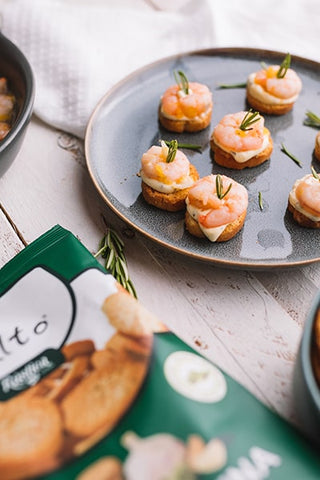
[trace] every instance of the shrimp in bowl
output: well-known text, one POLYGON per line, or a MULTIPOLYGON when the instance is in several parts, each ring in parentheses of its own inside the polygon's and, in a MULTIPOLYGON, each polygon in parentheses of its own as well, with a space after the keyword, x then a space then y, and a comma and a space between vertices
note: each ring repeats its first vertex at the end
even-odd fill
POLYGON ((186 76, 182 71, 175 72, 176 84, 169 87, 161 97, 159 109, 159 120, 161 125, 169 131, 178 132, 196 132, 204 129, 210 124, 213 106, 212 93, 206 85, 196 82, 189 82, 186 76))
POLYGON ((189 188, 198 180, 199 176, 198 172, 195 166, 191 164, 186 155, 179 149, 177 140, 172 140, 167 144, 161 140, 161 146, 153 146, 146 151, 142 156, 140 174, 141 180, 142 194, 146 202, 160 209, 170 211, 177 211, 185 209, 185 201, 189 188))
POLYGON ((239 232, 243 225, 245 220, 248 204, 248 193, 245 187, 227 176, 211 174, 200 179, 190 189, 187 196, 186 201, 187 208, 185 216, 185 221, 186 229, 193 235, 200 238, 207 238, 212 242, 223 242, 231 239, 239 232))
POLYGON ((210 144, 211 148, 214 153, 214 159, 216 163, 222 166, 239 170, 248 167, 253 167, 261 164, 270 158, 273 148, 273 144, 270 132, 264 125, 264 119, 259 112, 247 111, 242 111, 225 115, 215 127, 210 139, 210 144))
POLYGON ((288 205, 288 209, 292 214, 295 221, 301 226, 309 228, 320 228, 320 175, 312 167, 312 174, 308 174, 295 182, 289 194, 288 205))
POLYGON ((290 54, 287 54, 281 65, 274 65, 268 66, 256 72, 250 74, 247 81, 247 100, 250 105, 261 112, 276 115, 281 115, 291 111, 299 95, 302 88, 302 82, 300 78, 294 70, 290 68, 291 60, 290 54))

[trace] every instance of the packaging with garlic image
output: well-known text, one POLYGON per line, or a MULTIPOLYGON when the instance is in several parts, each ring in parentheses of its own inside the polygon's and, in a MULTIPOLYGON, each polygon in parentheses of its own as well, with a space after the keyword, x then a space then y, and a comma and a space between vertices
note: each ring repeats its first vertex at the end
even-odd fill
POLYGON ((36 478, 58 480, 199 480, 204 479, 233 480, 319 478, 320 462, 316 451, 289 425, 270 411, 231 378, 177 337, 118 284, 71 232, 57 225, 29 245, 0 270, 0 479, 15 480, 36 478))

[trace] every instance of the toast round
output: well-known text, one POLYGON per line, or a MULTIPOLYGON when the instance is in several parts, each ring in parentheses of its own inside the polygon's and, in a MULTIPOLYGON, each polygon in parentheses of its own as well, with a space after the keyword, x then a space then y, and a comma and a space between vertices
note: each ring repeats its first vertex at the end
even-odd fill
POLYGON ((61 409, 64 420, 64 427, 68 433, 77 437, 88 437, 98 432, 105 435, 114 427, 132 403, 140 388, 146 374, 152 349, 152 335, 134 339, 117 332, 106 345, 106 363, 99 359, 101 367, 93 370, 64 398, 61 404, 61 409), (115 355, 115 361, 111 360, 115 355))
POLYGON ((314 221, 299 211, 288 201, 288 210, 292 213, 293 217, 294 220, 300 225, 304 227, 317 229, 320 228, 320 221, 314 221))
POLYGON ((122 465, 120 461, 117 457, 110 456, 108 457, 103 457, 96 461, 88 467, 77 476, 76 480, 123 480, 122 469, 122 465))
MULTIPOLYGON (((244 211, 236 220, 226 226, 224 230, 220 235, 216 241, 217 242, 222 242, 227 241, 234 237, 238 233, 242 227, 244 223, 247 211, 244 211)), ((188 211, 186 211, 185 218, 185 223, 187 231, 198 238, 206 238, 197 221, 190 215, 188 211)))
POLYGON ((160 124, 166 129, 170 131, 179 133, 186 132, 196 132, 205 129, 210 124, 212 112, 212 106, 202 115, 194 119, 175 119, 169 118, 162 113, 161 108, 161 104, 160 104, 158 113, 159 117, 160 124))
POLYGON ((159 331, 160 326, 157 318, 146 309, 144 308, 142 304, 126 291, 121 290, 108 296, 105 300, 102 306, 102 310, 108 318, 110 324, 117 330, 122 333, 135 337, 150 335, 155 331, 159 331))
POLYGON ((240 170, 245 168, 249 168, 257 166, 263 163, 270 158, 273 148, 273 143, 270 132, 267 128, 268 138, 268 144, 266 148, 261 152, 257 155, 251 158, 245 162, 237 162, 231 154, 227 152, 222 149, 216 144, 212 134, 210 141, 210 146, 214 154, 214 159, 216 163, 227 168, 230 168, 240 170))
MULTIPOLYGON (((165 193, 159 192, 148 185, 142 181, 141 184, 142 194, 146 202, 160 209, 173 212, 183 210, 185 207, 185 201, 190 187, 178 190, 172 193, 165 193)), ((194 165, 190 164, 190 175, 194 181, 198 181, 199 175, 194 165)))
POLYGON ((57 462, 56 457, 62 445, 63 439, 63 427, 61 415, 58 406, 52 401, 46 398, 36 397, 22 397, 16 397, 2 405, 0 411, 0 478, 11 480, 21 478, 32 477, 49 471, 57 466, 57 462))
POLYGON ((248 87, 247 86, 246 97, 247 95, 247 100, 251 107, 260 112, 269 114, 274 115, 282 115, 287 113, 292 110, 293 107, 295 102, 283 104, 267 104, 262 102, 254 97, 250 92, 250 88, 248 87))

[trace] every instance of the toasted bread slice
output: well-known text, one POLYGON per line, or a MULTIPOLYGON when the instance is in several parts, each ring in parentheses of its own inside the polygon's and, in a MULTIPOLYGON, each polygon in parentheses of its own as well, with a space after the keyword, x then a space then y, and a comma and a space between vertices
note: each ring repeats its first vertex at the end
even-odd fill
POLYGON ((61 410, 63 415, 65 429, 71 435, 82 438, 94 435, 98 430, 100 436, 102 431, 105 435, 114 427, 132 403, 140 388, 146 374, 152 349, 152 335, 134 339, 117 332, 108 343, 106 347, 107 353, 107 362, 98 361, 101 367, 93 370, 65 397, 61 404, 61 410), (110 356, 115 356, 117 361, 108 361, 110 356))
POLYGON ((25 397, 21 395, 10 400, 0 407, 0 478, 10 480, 33 477, 47 472, 56 467, 58 463, 56 459, 63 442, 63 427, 61 415, 58 406, 52 401, 46 398, 36 397, 25 397))
POLYGON ((304 227, 317 229, 320 228, 320 221, 314 221, 299 211, 288 201, 288 209, 292 214, 295 221, 300 225, 304 227))
POLYGON ((120 461, 117 457, 110 456, 108 457, 103 457, 91 464, 75 479, 78 480, 123 480, 122 469, 122 465, 120 461))
POLYGON ((254 97, 250 92, 250 88, 247 87, 247 93, 246 91, 247 99, 247 100, 251 107, 260 112, 260 113, 264 113, 272 115, 282 115, 287 113, 293 109, 294 103, 278 104, 267 104, 262 102, 254 97))
MULTIPOLYGON (((142 194, 146 202, 160 209, 173 212, 183 210, 185 207, 185 200, 188 194, 189 188, 185 188, 171 193, 165 193, 159 192, 148 185, 142 181, 142 194)), ((190 163, 190 175, 194 181, 198 181, 199 175, 195 166, 190 163)))
MULTIPOLYGON (((247 211, 244 211, 236 220, 229 224, 225 228, 216 241, 217 242, 222 242, 227 241, 234 237, 238 233, 242 227, 244 223, 247 211)), ((197 221, 190 215, 188 211, 186 211, 185 218, 185 224, 188 231, 193 235, 199 238, 206 238, 197 221)))
POLYGON ((186 132, 197 132, 202 130, 209 126, 211 120, 212 110, 212 106, 203 114, 193 119, 175 119, 169 118, 162 113, 161 108, 161 104, 159 107, 159 120, 161 125, 166 129, 170 131, 179 133, 186 132))
POLYGON ((263 163, 270 158, 273 148, 273 144, 272 139, 268 128, 267 131, 269 141, 267 147, 262 152, 245 162, 237 162, 231 154, 227 152, 222 149, 216 144, 212 135, 210 140, 210 144, 211 148, 214 153, 214 159, 216 163, 227 168, 230 168, 240 170, 245 168, 249 168, 257 166, 263 163))

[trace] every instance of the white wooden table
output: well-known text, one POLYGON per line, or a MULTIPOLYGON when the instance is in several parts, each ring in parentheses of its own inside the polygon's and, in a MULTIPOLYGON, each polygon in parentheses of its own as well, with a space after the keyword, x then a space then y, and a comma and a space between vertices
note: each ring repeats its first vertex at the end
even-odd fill
POLYGON ((86 169, 82 143, 73 137, 52 129, 33 117, 21 150, 13 165, 0 180, 0 267, 28 244, 54 225, 59 224, 73 232, 91 252, 96 252, 106 224, 114 227, 123 238, 130 276, 136 288, 139 300, 184 340, 210 359, 262 401, 291 422, 297 423, 292 391, 292 379, 295 360, 307 312, 320 284, 320 264, 314 264, 285 271, 276 269, 265 272, 250 272, 223 269, 187 258, 161 247, 140 234, 129 229, 101 200, 92 183, 86 169))

